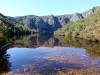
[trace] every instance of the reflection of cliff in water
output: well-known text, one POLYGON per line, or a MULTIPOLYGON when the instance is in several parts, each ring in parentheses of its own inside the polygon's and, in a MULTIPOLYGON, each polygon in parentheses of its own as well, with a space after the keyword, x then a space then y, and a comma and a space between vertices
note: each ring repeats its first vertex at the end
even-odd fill
POLYGON ((43 46, 47 47, 51 47, 59 45, 61 45, 61 42, 60 44, 58 39, 53 37, 50 35, 31 35, 29 36, 23 36, 13 42, 14 44, 14 46, 19 47, 27 47, 31 48, 43 46))
POLYGON ((6 75, 10 70, 11 64, 9 62, 9 55, 8 55, 6 50, 5 49, 3 50, 0 49, 0 75, 6 75))
POLYGON ((94 57, 100 57, 100 42, 91 42, 86 40, 80 39, 76 38, 78 39, 67 38, 61 37, 59 39, 60 42, 64 44, 64 45, 70 47, 68 46, 73 47, 79 47, 77 48, 81 47, 79 48, 85 48, 87 52, 87 54, 88 54, 94 57))
POLYGON ((91 56, 96 57, 100 57, 100 43, 98 42, 99 43, 91 42, 86 40, 78 39, 74 39, 61 37, 59 38, 60 37, 56 38, 49 35, 31 35, 29 36, 24 36, 19 39, 18 39, 13 42, 15 47, 27 47, 31 48, 43 46, 48 47, 60 46, 64 46, 69 47, 69 46, 74 47, 86 48, 87 50, 87 54, 88 52, 91 56))

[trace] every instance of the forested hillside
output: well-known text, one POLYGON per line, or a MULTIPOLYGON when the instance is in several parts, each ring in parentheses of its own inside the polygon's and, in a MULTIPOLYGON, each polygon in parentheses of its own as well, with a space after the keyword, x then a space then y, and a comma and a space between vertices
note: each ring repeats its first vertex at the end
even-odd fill
POLYGON ((5 16, 1 14, 0 15, 0 48, 8 42, 9 38, 12 38, 14 36, 18 36, 26 34, 29 34, 30 32, 30 30, 29 29, 24 27, 24 26, 17 22, 13 22, 11 21, 5 16))
POLYGON ((60 36, 59 35, 62 36, 67 37, 82 38, 86 39, 87 40, 94 41, 98 42, 96 41, 100 41, 100 7, 99 7, 95 8, 95 9, 90 15, 89 14, 86 18, 72 22, 69 23, 64 26, 63 28, 59 29, 55 32, 55 36, 58 36, 56 35, 60 36))

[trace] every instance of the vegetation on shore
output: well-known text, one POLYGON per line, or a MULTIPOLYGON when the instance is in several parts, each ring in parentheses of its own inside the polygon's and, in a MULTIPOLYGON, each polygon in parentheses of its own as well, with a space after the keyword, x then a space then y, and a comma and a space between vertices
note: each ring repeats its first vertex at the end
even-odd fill
POLYGON ((17 22, 14 23, 8 20, 7 17, 6 17, 1 14, 0 15, 0 49, 2 49, 2 47, 8 43, 9 39, 10 39, 14 36, 19 36, 29 34, 31 33, 31 29, 30 31, 29 29, 24 27, 24 26, 17 22))
POLYGON ((59 40, 59 42, 63 43, 65 47, 66 46, 80 48, 85 48, 87 53, 92 57, 96 58, 100 57, 100 45, 99 47, 100 43, 99 41, 98 43, 96 42, 88 41, 83 39, 75 38, 67 38, 66 40, 66 37, 60 36, 56 38, 60 39, 59 40))
POLYGON ((72 22, 71 22, 67 24, 62 28, 61 28, 56 31, 55 31, 54 35, 57 36, 71 37, 74 38, 82 38, 88 40, 97 42, 100 41, 100 8, 98 8, 100 7, 96 8, 96 10, 85 18, 83 19, 72 22))

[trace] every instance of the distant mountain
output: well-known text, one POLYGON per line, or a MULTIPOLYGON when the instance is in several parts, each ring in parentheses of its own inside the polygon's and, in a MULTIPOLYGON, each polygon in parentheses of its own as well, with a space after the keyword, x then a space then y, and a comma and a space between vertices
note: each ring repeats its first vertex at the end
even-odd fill
POLYGON ((37 28, 41 31, 45 30, 48 31, 53 31, 59 28, 60 28, 66 24, 70 22, 82 19, 95 12, 96 9, 100 7, 93 7, 93 8, 85 12, 81 13, 70 14, 66 15, 54 16, 53 15, 47 16, 38 16, 32 15, 24 16, 12 17, 8 17, 8 19, 13 21, 14 23, 16 21, 26 26, 27 27, 29 27, 31 29, 37 29, 37 28))
POLYGON ((93 8, 89 10, 82 13, 69 14, 65 15, 56 16, 52 15, 48 16, 37 16, 33 15, 23 16, 13 17, 5 16, 1 14, 0 15, 5 18, 7 18, 5 19, 11 23, 11 24, 15 25, 15 26, 20 28, 29 30, 30 28, 30 30, 37 29, 41 32, 52 32, 58 29, 59 28, 63 27, 64 25, 74 21, 83 19, 92 14, 96 11, 97 8, 100 8, 100 7, 93 7, 93 8))
POLYGON ((80 19, 69 23, 65 25, 65 26, 60 29, 58 29, 55 33, 56 37, 58 35, 59 36, 60 35, 61 36, 75 38, 82 38, 88 40, 97 42, 100 41, 100 7, 94 7, 94 8, 90 10, 83 13, 82 12, 83 19, 80 19))
POLYGON ((100 40, 100 7, 93 7, 93 8, 89 10, 82 13, 78 13, 65 15, 55 16, 52 15, 48 16, 37 16, 33 15, 23 16, 16 17, 4 16, 4 15, 0 13, 0 41, 2 44, 2 40, 12 36, 18 35, 19 37, 19 35, 28 34, 31 32, 37 32, 39 30, 41 32, 46 32, 46 33, 50 32, 50 33, 55 31, 56 29, 57 31, 54 33, 59 33, 60 35, 64 35, 64 36, 68 34, 72 34, 70 35, 74 37, 79 37, 91 40, 91 39, 97 41, 95 40, 100 40), (58 30, 57 29, 59 28, 62 28, 58 30))
POLYGON ((41 30, 46 29, 47 31, 49 26, 49 29, 56 30, 58 28, 60 28, 67 23, 72 22, 70 21, 78 20, 83 18, 82 14, 76 13, 77 14, 68 15, 54 16, 53 15, 47 16, 37 16, 31 15, 27 16, 15 17, 15 19, 21 23, 22 23, 32 29, 40 28, 39 29, 41 30))

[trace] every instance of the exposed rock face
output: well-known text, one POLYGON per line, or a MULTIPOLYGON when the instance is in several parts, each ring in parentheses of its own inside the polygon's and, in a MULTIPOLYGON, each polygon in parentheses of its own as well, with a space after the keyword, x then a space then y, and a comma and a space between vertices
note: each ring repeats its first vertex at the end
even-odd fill
POLYGON ((85 17, 86 17, 92 14, 98 9, 100 9, 100 6, 96 6, 98 7, 93 7, 93 8, 82 13, 82 16, 85 17))
POLYGON ((55 29, 60 28, 67 23, 73 21, 78 20, 83 18, 83 16, 82 15, 77 13, 77 14, 68 15, 56 16, 51 15, 49 16, 31 16, 33 15, 19 17, 15 17, 15 19, 21 23, 23 23, 23 24, 28 26, 29 28, 34 29, 39 28, 40 30, 44 29, 48 29, 48 27, 52 29, 53 30, 57 30, 55 29))
POLYGON ((16 21, 17 21, 24 24, 25 25, 32 29, 36 29, 39 28, 40 30, 44 30, 42 29, 47 30, 51 30, 49 29, 53 30, 57 30, 55 29, 60 28, 64 25, 72 21, 79 20, 84 18, 93 13, 94 13, 97 8, 100 8, 100 7, 93 7, 93 8, 85 12, 81 13, 71 14, 67 15, 55 16, 52 15, 48 16, 40 16, 30 15, 26 16, 14 17, 14 19, 11 19, 12 17, 9 18, 12 20, 16 19, 16 21))
POLYGON ((70 19, 70 21, 73 21, 78 20, 83 18, 82 14, 78 13, 74 14, 73 14, 70 19))

